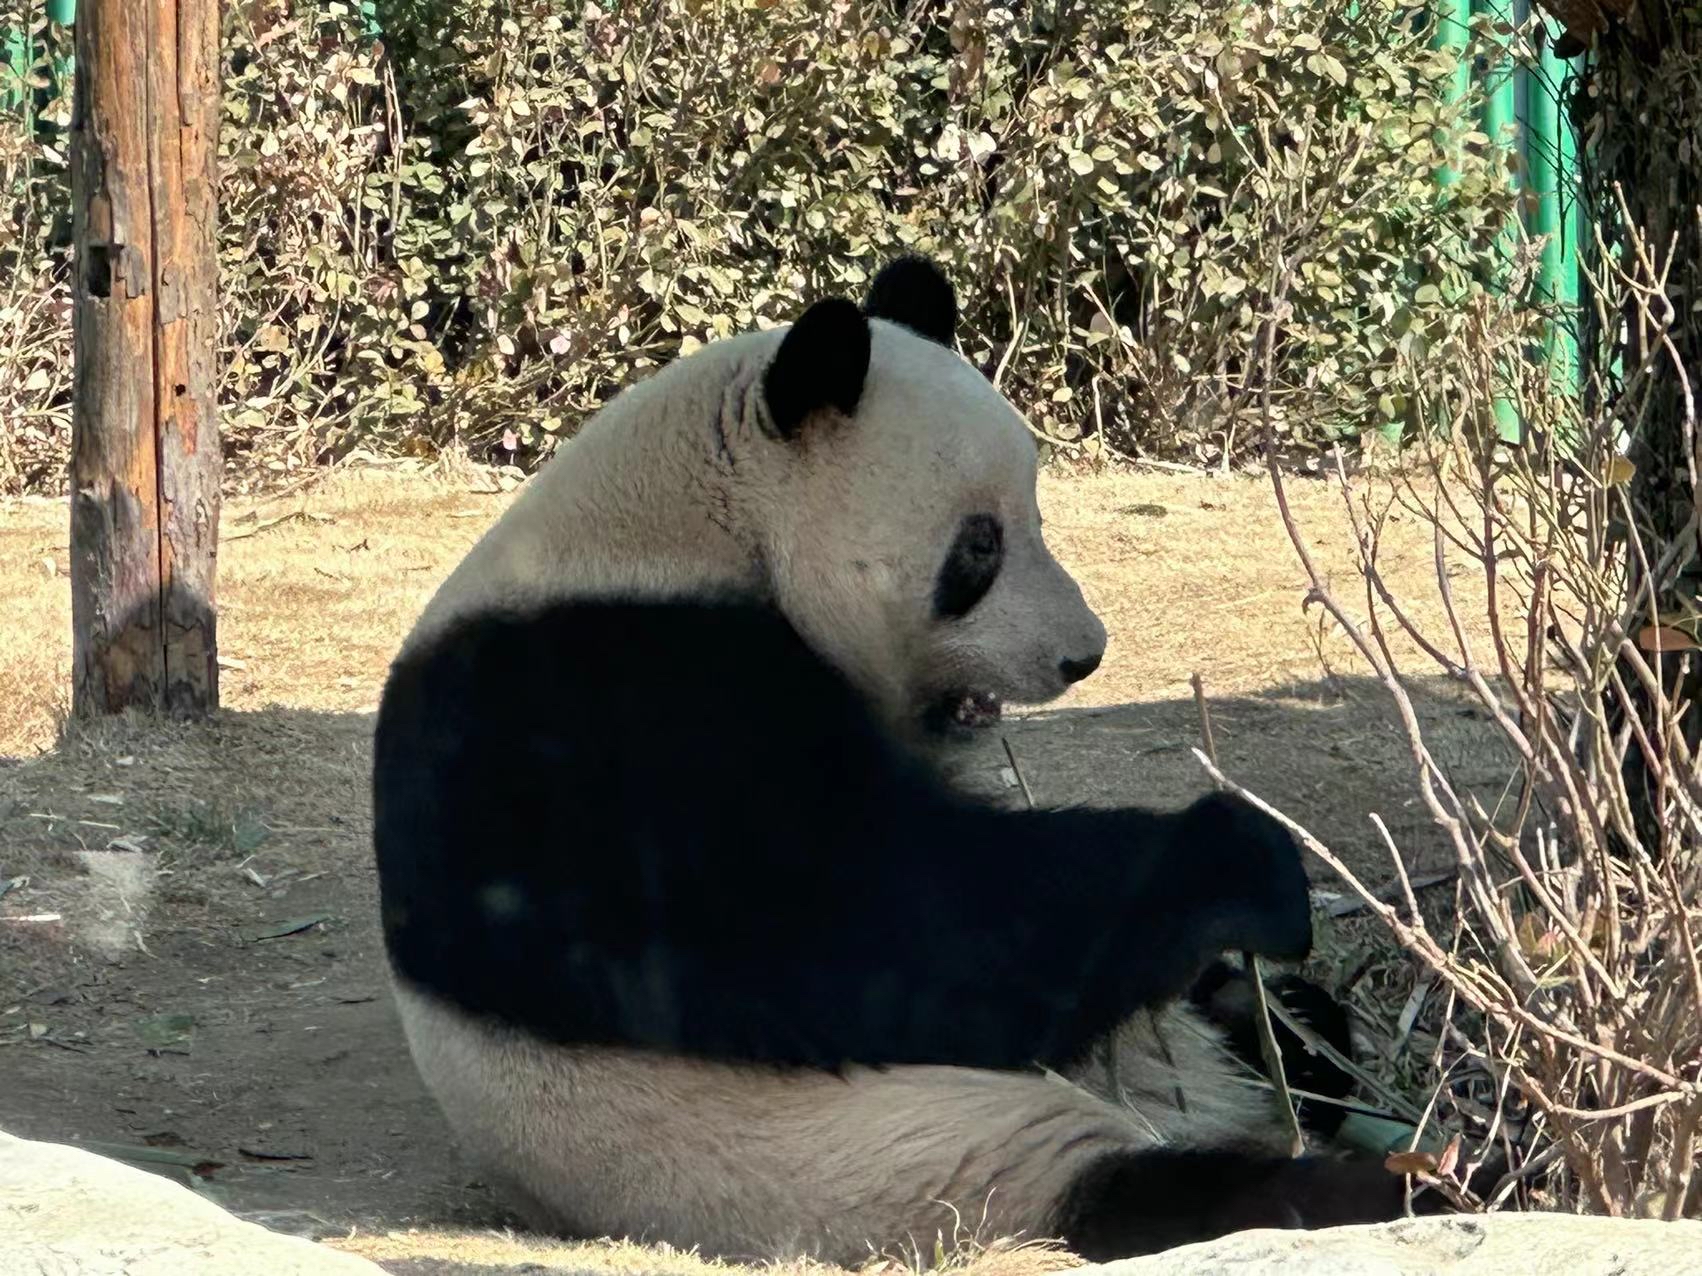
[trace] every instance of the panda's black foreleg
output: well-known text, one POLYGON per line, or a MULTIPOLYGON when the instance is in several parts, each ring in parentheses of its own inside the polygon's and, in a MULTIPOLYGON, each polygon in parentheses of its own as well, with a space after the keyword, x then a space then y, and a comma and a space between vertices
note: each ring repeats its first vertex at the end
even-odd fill
POLYGON ((1094 1263, 1161 1251, 1254 1228, 1313 1228, 1393 1220, 1404 1213, 1405 1181, 1374 1160, 1309 1157, 1290 1159, 1225 1150, 1154 1149, 1113 1156, 1095 1164, 1078 1179, 1059 1209, 1059 1237, 1075 1254, 1094 1263))
POLYGON ((589 600, 471 619, 398 660, 387 682, 374 742, 373 813, 387 951, 398 975, 453 1006, 521 1028, 544 1041, 642 1048, 731 1062, 800 1066, 939 1064, 992 1069, 1069 1068, 1136 1011, 1183 997, 1202 966, 1225 950, 1300 961, 1312 945, 1307 881, 1298 845, 1280 823, 1244 802, 1214 793, 1175 813, 1130 808, 1011 811, 961 796, 896 741, 862 695, 772 609, 752 603, 589 600), (529 670, 524 696, 513 694, 514 669, 529 670))

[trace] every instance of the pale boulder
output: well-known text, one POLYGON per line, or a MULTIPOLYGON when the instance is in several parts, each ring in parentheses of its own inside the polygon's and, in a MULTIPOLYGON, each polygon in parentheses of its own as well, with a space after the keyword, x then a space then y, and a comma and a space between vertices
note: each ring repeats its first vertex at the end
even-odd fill
POLYGON ((382 1276, 381 1269, 366 1260, 244 1222, 189 1189, 162 1177, 79 1148, 22 1139, 0 1132, 0 1270, 7 1276, 237 1276, 254 1272, 270 1276, 382 1276))
POLYGON ((1665 1222, 1549 1214, 1500 1214, 1479 1217, 1443 1216, 1317 1231, 1257 1230, 1139 1258, 1084 1269, 1096 1276, 1702 1276, 1702 1222, 1665 1222))

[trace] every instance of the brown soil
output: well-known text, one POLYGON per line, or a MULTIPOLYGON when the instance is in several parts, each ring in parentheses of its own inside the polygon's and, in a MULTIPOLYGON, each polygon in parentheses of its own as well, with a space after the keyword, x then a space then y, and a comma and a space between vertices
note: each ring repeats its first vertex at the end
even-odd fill
MULTIPOLYGON (((122 720, 61 732, 70 670, 64 507, 56 502, 0 503, 0 958, 0 1127, 26 1137, 121 1146, 123 1155, 219 1163, 203 1175, 155 1163, 248 1217, 364 1252, 395 1273, 483 1272, 534 1263, 528 1270, 686 1270, 690 1259, 631 1247, 548 1245, 492 1230, 502 1217, 461 1165, 412 1070, 384 984, 368 840, 367 770, 372 713, 388 659, 431 590, 508 499, 457 483, 371 474, 348 476, 286 501, 227 508, 220 571, 224 709, 211 724, 170 726, 122 720)), ((1005 734, 1037 802, 1182 804, 1208 785, 1189 748, 1200 738, 1189 674, 1204 676, 1224 769, 1307 824, 1372 883, 1391 876, 1366 812, 1380 812, 1419 872, 1441 849, 1415 794, 1410 758, 1381 691, 1341 637, 1301 610, 1306 585, 1263 480, 1123 475, 1046 480, 1041 495, 1053 548, 1078 575, 1113 636, 1103 670, 1050 710, 1007 723, 1005 734)), ((1509 769, 1492 732, 1457 698, 1414 678, 1431 749, 1462 783, 1495 801, 1509 769)), ((1321 944, 1320 969, 1335 977, 1359 969, 1351 997, 1370 1025, 1394 1017, 1404 996, 1401 970, 1387 963, 1364 975, 1379 941, 1367 928, 1342 923, 1321 944)), ((1296 480, 1291 493, 1311 547, 1353 598, 1361 598, 1341 499, 1326 484, 1296 480)), ((1390 523, 1382 566, 1423 624, 1442 634, 1428 535, 1410 515, 1390 523)), ((1019 800, 997 733, 962 759, 967 783, 1019 800)), ((1467 614, 1482 615, 1463 577, 1454 583, 1467 614)))

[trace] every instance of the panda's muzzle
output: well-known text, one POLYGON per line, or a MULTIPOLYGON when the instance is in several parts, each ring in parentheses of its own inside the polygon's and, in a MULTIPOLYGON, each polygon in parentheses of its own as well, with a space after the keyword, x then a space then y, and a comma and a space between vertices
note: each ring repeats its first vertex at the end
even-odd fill
POLYGON ((1082 658, 1065 658, 1059 662, 1059 671, 1066 685, 1072 685, 1085 679, 1098 669, 1103 657, 1103 650, 1093 652, 1082 658))
MULTIPOLYGON (((1000 723, 1003 713, 1003 699, 990 690, 969 690, 954 688, 935 696, 925 705, 923 713, 924 726, 936 734, 952 734, 983 729, 1000 723)), ((1103 647, 1079 657, 1061 659, 1057 665, 1059 684, 1056 694, 1085 679, 1097 670, 1103 658, 1103 647)))
POLYGON ((988 728, 1002 720, 1003 702, 992 693, 955 691, 943 694, 930 701, 923 712, 923 725, 931 734, 948 736, 988 728))
POLYGON ((988 727, 1001 721, 1004 701, 1032 706, 1049 702, 1099 669, 1106 649, 1107 634, 1101 621, 1088 606, 1076 582, 1055 562, 1038 538, 1014 541, 1005 569, 996 585, 964 618, 945 627, 934 665, 941 677, 922 701, 924 723, 933 731, 951 735, 988 727))

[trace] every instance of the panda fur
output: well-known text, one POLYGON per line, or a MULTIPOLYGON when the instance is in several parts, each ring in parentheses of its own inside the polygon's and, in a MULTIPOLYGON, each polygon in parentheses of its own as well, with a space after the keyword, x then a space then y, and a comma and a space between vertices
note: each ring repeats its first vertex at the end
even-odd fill
MULTIPOLYGON (((1310 1050, 1295 1032, 1273 1017, 1273 1033, 1282 1059, 1285 1079, 1293 1090, 1324 1098, 1324 1104, 1306 1097, 1296 1101, 1296 1115, 1304 1128, 1326 1139, 1337 1134, 1347 1113, 1341 1102, 1349 1098, 1354 1080, 1322 1053, 1310 1050)), ((1221 960, 1212 963, 1196 980, 1188 996, 1193 1005, 1222 1031, 1229 1051, 1253 1071, 1264 1071, 1256 997, 1252 981, 1244 970, 1221 960)), ((1346 1010, 1319 987, 1293 974, 1281 974, 1266 979, 1266 995, 1346 1059, 1353 1053, 1351 1028, 1346 1010)))
POLYGON ((375 739, 374 829, 384 932, 398 1006, 416 1066, 467 1154, 533 1227, 560 1234, 663 1242, 738 1261, 931 1253, 938 1238, 1054 1237, 1091 1260, 1143 1253, 1249 1226, 1313 1226, 1396 1216, 1403 1185, 1379 1166, 1287 1155, 1269 1089, 1246 1083, 1210 1015, 1186 996, 1200 971, 1227 949, 1299 960, 1311 945, 1307 888, 1296 844, 1274 820, 1222 795, 1181 810, 1002 810, 956 793, 939 778, 927 728, 986 720, 1001 702, 1044 703, 1100 662, 1105 631, 1041 537, 1033 437, 1013 407, 953 349, 957 303, 936 267, 908 257, 882 271, 865 302, 818 301, 789 326, 715 342, 620 393, 532 480, 432 598, 391 669, 375 739))

